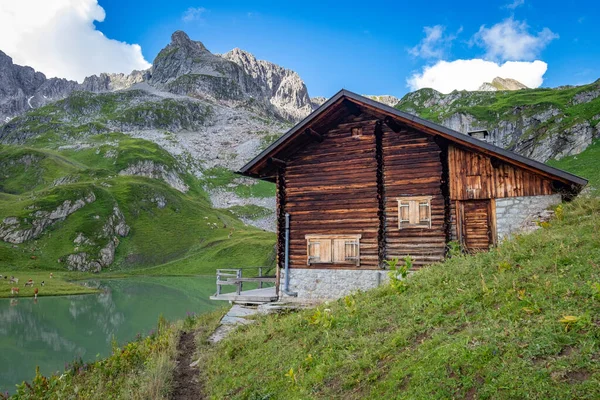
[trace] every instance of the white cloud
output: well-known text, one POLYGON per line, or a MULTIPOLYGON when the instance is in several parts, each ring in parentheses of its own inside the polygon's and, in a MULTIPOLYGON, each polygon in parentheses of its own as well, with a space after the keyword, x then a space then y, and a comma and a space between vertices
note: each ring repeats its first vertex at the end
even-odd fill
POLYGON ((202 17, 205 12, 207 11, 205 8, 201 7, 189 7, 183 14, 182 19, 184 22, 201 21, 202 21, 202 17))
MULTIPOLYGON (((418 45, 408 50, 411 55, 418 57, 429 59, 439 59, 444 57, 452 42, 456 37, 456 35, 445 35, 445 27, 441 25, 436 25, 431 27, 424 27, 425 36, 418 45)), ((462 30, 462 27, 458 32, 459 34, 462 30)))
POLYGON ((501 64, 481 59, 471 59, 471 60, 439 61, 434 65, 425 67, 421 73, 416 73, 407 79, 407 85, 413 90, 424 88, 432 88, 443 93, 448 93, 454 90, 477 90, 482 83, 489 82, 495 77, 512 78, 531 88, 539 87, 543 81, 543 76, 547 69, 547 63, 537 60, 532 62, 510 61, 501 64))
POLYGON ((525 4, 525 0, 513 0, 513 1, 509 3, 504 5, 504 9, 505 8, 513 10, 525 4))
POLYGON ((44 73, 49 77, 61 77, 82 81, 84 77, 103 72, 119 72, 128 73, 135 69, 146 69, 151 66, 143 57, 140 46, 136 44, 129 44, 108 38, 94 27, 94 21, 103 21, 105 17, 105 10, 97 4, 97 0, 3 0, 0 4, 0 49, 12 57, 15 63, 30 66, 44 73))
POLYGON ((536 34, 532 34, 528 32, 528 27, 526 23, 517 21, 512 18, 509 18, 488 28, 483 25, 473 39, 473 43, 475 43, 486 49, 486 58, 499 61, 512 60, 534 60, 544 48, 553 40, 559 37, 548 28, 544 28, 536 34))

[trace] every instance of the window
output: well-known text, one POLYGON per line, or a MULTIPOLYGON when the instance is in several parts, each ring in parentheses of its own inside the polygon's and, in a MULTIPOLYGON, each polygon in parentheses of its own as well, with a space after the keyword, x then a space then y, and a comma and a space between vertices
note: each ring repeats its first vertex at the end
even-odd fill
POLYGON ((362 136, 363 132, 363 131, 362 127, 353 127, 351 130, 351 135, 353 138, 357 138, 362 136))
POLYGON ((431 228, 431 196, 421 196, 419 197, 402 197, 397 199, 398 203, 398 209, 399 229, 412 228, 431 228))
POLYGON ((323 263, 348 264, 360 265, 360 241, 361 235, 306 235, 307 245, 307 265, 323 263))

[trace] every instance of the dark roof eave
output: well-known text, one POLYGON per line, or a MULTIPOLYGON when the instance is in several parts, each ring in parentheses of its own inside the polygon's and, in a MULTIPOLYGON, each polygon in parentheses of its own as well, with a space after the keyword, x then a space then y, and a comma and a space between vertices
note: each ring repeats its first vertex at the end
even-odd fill
POLYGON ((520 155, 483 141, 482 141, 411 114, 399 110, 349 91, 342 89, 332 97, 268 147, 257 156, 240 169, 240 173, 244 175, 249 175, 248 171, 290 137, 307 125, 331 105, 343 97, 360 102, 375 108, 378 108, 399 118, 421 125, 449 136, 459 142, 463 142, 475 147, 481 148, 505 158, 507 158, 567 181, 579 186, 584 187, 588 182, 586 179, 520 155))

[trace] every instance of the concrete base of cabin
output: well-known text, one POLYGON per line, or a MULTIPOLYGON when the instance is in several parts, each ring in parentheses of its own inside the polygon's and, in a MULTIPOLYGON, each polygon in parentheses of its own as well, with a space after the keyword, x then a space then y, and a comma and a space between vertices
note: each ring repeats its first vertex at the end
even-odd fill
MULTIPOLYGON (((294 268, 290 270, 290 292, 295 292, 299 295, 296 298, 288 296, 280 292, 281 300, 290 301, 316 301, 339 298, 349 294, 358 290, 368 290, 379 286, 388 280, 388 271, 382 270, 362 270, 358 269, 354 270, 330 269, 302 269, 294 268)), ((285 277, 285 272, 282 271, 281 278, 282 288, 285 277)))
POLYGON ((547 208, 560 204, 562 200, 560 194, 551 194, 553 195, 512 197, 496 199, 496 217, 497 235, 499 240, 509 237, 512 233, 521 232, 526 232, 534 230, 538 227, 537 222, 549 219, 554 214, 547 208))

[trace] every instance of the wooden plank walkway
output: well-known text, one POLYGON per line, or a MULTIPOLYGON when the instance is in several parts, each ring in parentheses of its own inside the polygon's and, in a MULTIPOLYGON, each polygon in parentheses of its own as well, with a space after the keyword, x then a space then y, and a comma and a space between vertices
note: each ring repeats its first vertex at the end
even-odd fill
POLYGON ((278 297, 276 293, 275 287, 269 287, 267 288, 262 288, 244 291, 243 291, 238 294, 236 292, 230 293, 226 293, 216 294, 210 297, 211 300, 220 300, 233 302, 238 303, 242 303, 255 304, 272 302, 278 300, 278 297))

